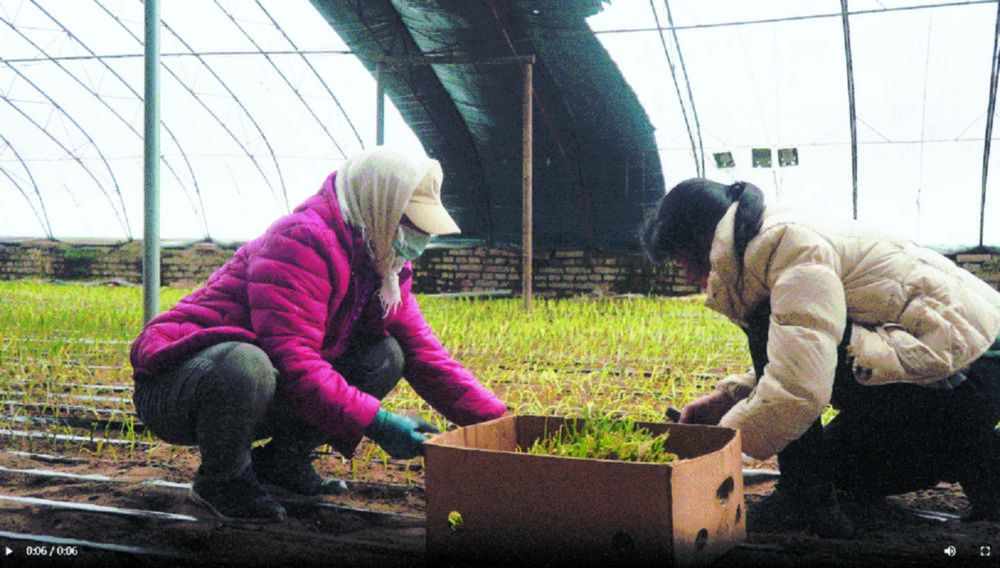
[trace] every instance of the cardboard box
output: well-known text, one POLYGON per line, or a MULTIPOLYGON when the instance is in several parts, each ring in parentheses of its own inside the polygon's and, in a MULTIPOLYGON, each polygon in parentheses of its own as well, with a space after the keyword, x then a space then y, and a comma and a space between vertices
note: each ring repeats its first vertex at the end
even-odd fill
POLYGON ((720 427, 650 423, 640 423, 654 433, 669 432, 666 449, 680 456, 677 462, 658 464, 534 455, 515 451, 577 419, 535 416, 510 416, 448 432, 430 439, 425 446, 425 476, 427 500, 427 547, 429 557, 510 565, 551 563, 683 566, 705 564, 745 539, 745 508, 739 431, 720 427), (448 518, 453 511, 461 515, 462 525, 457 531, 448 518))

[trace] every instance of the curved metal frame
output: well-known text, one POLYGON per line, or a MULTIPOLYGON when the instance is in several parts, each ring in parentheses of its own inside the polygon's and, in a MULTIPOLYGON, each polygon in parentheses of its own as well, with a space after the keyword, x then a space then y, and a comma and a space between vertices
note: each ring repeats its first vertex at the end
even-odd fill
POLYGON ((982 247, 984 239, 985 209, 987 190, 987 185, 992 135, 998 80, 1000 73, 1000 2, 998 4, 993 50, 993 56, 991 62, 991 75, 987 114, 987 119, 984 143, 984 148, 982 172, 982 181, 979 234, 979 246, 982 247))
POLYGON ((706 174, 705 165, 705 157, 703 144, 703 140, 700 127, 700 122, 693 97, 690 80, 687 72, 676 29, 675 30, 669 3, 669 0, 664 0, 665 9, 677 52, 678 59, 681 67, 685 83, 693 117, 695 124, 695 128, 698 140, 698 146, 700 154, 700 174, 703 178, 706 174))
POLYGON ((45 127, 40 124, 6 96, 6 95, 0 94, 0 100, 4 101, 20 114, 31 124, 37 128, 81 166, 96 185, 108 201, 116 217, 124 230, 129 240, 133 239, 132 238, 131 232, 126 220, 123 220, 117 209, 111 196, 97 177, 76 153, 51 134, 45 127))
MULTIPOLYGON (((273 185, 261 166, 258 160, 246 146, 215 112, 208 106, 196 92, 192 89, 165 63, 161 63, 162 68, 175 79, 182 88, 189 93, 200 106, 209 114, 240 148, 251 162, 263 179, 268 188, 280 203, 273 185)), ((124 30, 142 46, 144 41, 133 33, 131 29, 116 15, 104 6, 100 0, 93 1, 124 30)))
MULTIPOLYGON (((668 53, 663 31, 668 30, 672 32, 678 57, 687 86, 687 93, 698 136, 698 151, 694 147, 694 137, 681 96, 678 81, 674 76, 675 85, 687 125, 699 174, 703 176, 705 171, 703 142, 701 137, 700 124, 694 104, 690 83, 680 49, 677 30, 696 29, 821 18, 841 17, 844 31, 845 53, 847 71, 851 137, 852 169, 852 205, 854 218, 858 218, 858 160, 857 115, 854 91, 853 64, 850 37, 849 17, 855 15, 991 3, 997 0, 970 0, 882 9, 848 11, 848 0, 842 0, 840 13, 818 14, 801 16, 686 26, 674 26, 668 0, 664 0, 669 26, 661 26, 658 19, 656 28, 644 28, 596 31, 594 34, 643 31, 658 31, 673 74, 673 64, 668 53), (698 162, 699 149, 701 158, 698 162)), ((69 149, 7 96, 0 95, 3 100, 38 128, 81 166, 106 197, 128 236, 132 238, 130 225, 122 193, 114 172, 98 145, 71 115, 26 76, 11 65, 12 61, 4 61, 21 78, 39 92, 82 133, 98 154, 111 177, 117 197, 117 202, 92 169, 73 151, 69 149)), ((998 78, 1000 74, 1000 4, 998 4, 997 19, 993 56, 991 63, 991 77, 983 160, 979 236, 979 245, 983 245, 985 218, 985 211, 992 131, 998 78)), ((285 198, 285 206, 289 206, 287 194, 280 166, 273 149, 261 128, 233 92, 203 58, 204 53, 197 53, 172 30, 164 25, 192 53, 186 54, 198 59, 220 83, 250 120, 267 146, 277 172, 285 198)), ((47 57, 39 60, 54 62, 77 83, 83 87, 133 132, 138 135, 137 130, 78 75, 58 63, 61 58, 49 57, 47 52, 21 32, 8 20, 0 18, 6 24, 47 57)), ((296 51, 291 53, 297 53, 327 91, 347 120, 359 142, 364 147, 362 139, 340 102, 309 60, 267 10, 259 0, 254 0, 257 5, 275 27, 296 51)), ((191 94, 222 127, 252 161, 272 192, 277 197, 276 188, 269 180, 261 165, 248 148, 205 102, 174 73, 168 67, 168 72, 191 94)), ((269 54, 277 53, 262 50, 251 36, 221 4, 216 0, 217 5, 258 49, 257 53, 264 56, 303 103, 343 155, 343 150, 304 98, 270 58, 269 54)), ((56 23, 72 38, 92 55, 88 58, 98 59, 124 85, 136 93, 104 60, 115 55, 101 56, 92 51, 35 0, 31 0, 32 4, 56 23)), ((37 211, 21 178, 18 189, 29 202, 50 236, 52 232, 40 191, 25 163, 18 157, 32 181, 41 209, 41 214, 37 211)), ((187 166, 200 205, 202 226, 208 236, 208 224, 201 193, 190 162, 173 133, 163 124, 165 130, 175 143, 187 166)), ((162 162, 185 191, 193 210, 198 211, 189 191, 179 175, 166 159, 161 156, 162 162)), ((108 10, 99 0, 94 1, 141 44, 142 40, 136 37, 122 21, 108 10)), ((14 183, 15 178, 5 171, 5 175, 14 183)), ((7 146, 13 148, 7 140, 7 146)))
MULTIPOLYGON (((32 0, 33 4, 58 26, 72 39, 93 57, 97 58, 104 67, 114 77, 131 93, 141 101, 145 100, 142 95, 112 67, 77 36, 50 13, 32 0)), ((204 205, 199 185, 191 164, 179 141, 169 127, 161 121, 162 126, 177 148, 188 169, 202 213, 206 239, 209 235, 206 215, 204 211, 204 205)), ((99 1, 94 0, 101 9, 110 14, 107 10, 99 1)), ((135 38, 142 44, 142 40, 135 38)))
MULTIPOLYGON (((81 55, 34 57, 24 57, 4 59, 3 63, 14 64, 60 61, 112 60, 125 59, 141 59, 145 55, 140 53, 133 53, 97 54, 92 52, 92 55, 81 55)), ((354 55, 354 52, 347 50, 304 50, 300 51, 286 50, 230 50, 226 51, 202 51, 197 54, 203 56, 227 56, 270 55, 354 55)), ((195 57, 195 54, 188 52, 166 52, 159 54, 161 58, 195 57)))
MULTIPOLYGON (((651 32, 659 30, 690 30, 731 27, 762 24, 842 17, 842 12, 815 14, 797 16, 769 18, 712 23, 687 25, 668 28, 664 27, 654 28, 633 28, 598 30, 591 32, 597 35, 610 34, 651 32)), ((889 8, 860 10, 847 12, 849 16, 887 13, 983 4, 993 4, 998 0, 964 0, 932 4, 925 4, 893 7, 889 8)))
MULTIPOLYGON (((7 138, 0 132, 0 138, 10 149, 27 174, 39 202, 39 204, 44 220, 39 219, 48 238, 54 240, 55 238, 40 189, 26 161, 22 158, 20 154, 7 138)), ((8 178, 17 186, 17 183, 10 174, 4 171, 8 178)), ((34 206, 26 196, 32 208, 34 211, 34 206)))
POLYGON ((237 19, 220 4, 218 0, 212 0, 220 11, 228 17, 233 24, 251 43, 267 61, 282 80, 294 94, 302 104, 345 159, 347 155, 336 139, 316 113, 312 107, 305 99, 300 92, 298 88, 293 85, 291 81, 256 41, 237 20, 237 19))
MULTIPOLYGON (((133 240, 131 228, 128 218, 123 196, 121 189, 113 170, 104 154, 96 142, 90 135, 76 120, 72 115, 68 112, 45 91, 19 70, 15 67, 9 67, 16 75, 38 92, 78 130, 94 148, 109 174, 121 207, 121 215, 120 220, 124 221, 124 226, 128 240, 133 240)), ((5 101, 12 105, 24 116, 28 116, 24 111, 12 103, 8 98, 4 97, 5 101)), ((50 133, 45 132, 50 138, 55 139, 50 133)))
POLYGON ((54 240, 50 230, 43 221, 35 205, 30 199, 27 193, 18 181, 4 168, 0 165, 0 172, 9 179, 28 204, 36 218, 42 226, 43 231, 45 231, 48 238, 54 240))
POLYGON ((261 4, 259 0, 254 1, 260 9, 285 39, 299 55, 315 77, 320 83, 337 106, 341 111, 356 137, 362 149, 366 147, 356 127, 350 117, 319 72, 315 68, 302 50, 299 50, 297 45, 271 15, 265 7, 261 4))
POLYGON ((678 80, 676 75, 674 63, 671 58, 655 6, 654 0, 649 0, 651 10, 655 21, 658 34, 670 72, 673 82, 690 143, 692 155, 697 176, 703 176, 699 163, 703 163, 703 157, 700 162, 697 148, 678 80))
POLYGON ((279 180, 286 209, 286 212, 290 212, 291 208, 281 168, 273 148, 270 142, 257 121, 236 94, 214 69, 175 31, 165 22, 161 21, 162 28, 171 34, 187 49, 193 53, 195 57, 211 75, 215 78, 236 104, 240 108, 257 131, 271 156, 279 180))
POLYGON ((849 15, 847 4, 848 0, 841 0, 841 9, 843 27, 846 62, 847 86, 849 101, 849 113, 851 140, 852 174, 852 194, 853 218, 858 220, 858 166, 857 133, 856 122, 857 124, 854 84, 852 54, 850 38, 849 15))
MULTIPOLYGON (((68 69, 56 58, 51 57, 47 51, 28 37, 9 21, 0 16, 0 21, 7 25, 25 41, 45 56, 41 61, 48 61, 53 63, 79 85, 88 92, 132 132, 141 140, 143 135, 125 118, 117 111, 98 93, 84 82, 74 73, 68 69)), ((188 167, 189 172, 192 178, 201 208, 200 215, 205 236, 209 238, 208 225, 198 185, 189 161, 182 147, 166 126, 163 128, 168 131, 188 167)), ((164 156, 160 156, 162 162, 184 191, 197 217, 199 210, 180 176, 164 156)), ((144 98, 126 82, 98 56, 92 58, 99 61, 109 69, 116 78, 128 87, 141 102, 144 98)), ((82 47, 89 52, 94 52, 77 37, 71 36, 82 47)), ((12 64, 10 60, 3 60, 2 63, 12 64)))

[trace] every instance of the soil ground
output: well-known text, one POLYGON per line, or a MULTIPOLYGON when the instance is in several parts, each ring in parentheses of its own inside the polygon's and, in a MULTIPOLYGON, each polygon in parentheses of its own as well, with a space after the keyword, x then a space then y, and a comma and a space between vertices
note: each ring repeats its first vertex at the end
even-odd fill
MULTIPOLYGON (((137 455, 131 462, 88 459, 62 464, 7 452, 0 454, 0 542, 0 566, 178 566, 187 564, 254 566, 396 566, 425 565, 424 496, 421 473, 415 474, 383 470, 374 482, 353 483, 348 495, 306 499, 275 489, 291 514, 287 522, 268 525, 225 524, 212 520, 209 513, 189 501, 186 488, 142 485, 141 480, 154 479, 183 483, 190 481, 198 461, 191 453, 181 453, 169 464, 137 455), (200 520, 153 519, 77 511, 9 500, 10 495, 192 516, 200 520), (172 556, 152 556, 80 546, 72 547, 28 542, 5 533, 40 534, 153 549, 172 556), (128 482, 80 480, 9 471, 39 469, 76 474, 99 474, 128 482), (316 502, 335 505, 340 508, 316 508, 316 502)), ((713 566, 840 566, 1000 566, 1000 523, 962 523, 950 517, 968 506, 958 486, 943 484, 933 489, 894 497, 871 505, 845 504, 861 533, 852 540, 821 539, 802 532, 749 533, 747 541, 716 561, 713 566), (906 511, 905 507, 943 513, 946 520, 928 520, 906 511), (954 545, 954 558, 943 552, 954 545), (985 546, 990 547, 990 556, 981 556, 985 546)), ((746 486, 747 511, 751 517, 759 500, 773 489, 773 481, 746 486)), ((326 474, 350 476, 335 460, 325 459, 318 468, 326 474)), ((774 469, 773 461, 754 466, 774 469)))

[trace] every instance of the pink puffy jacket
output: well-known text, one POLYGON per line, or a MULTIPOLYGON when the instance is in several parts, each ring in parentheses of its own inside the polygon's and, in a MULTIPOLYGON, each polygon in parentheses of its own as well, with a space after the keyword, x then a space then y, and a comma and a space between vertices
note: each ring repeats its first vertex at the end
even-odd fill
POLYGON ((389 333, 399 342, 405 355, 404 375, 415 391, 449 420, 461 426, 501 416, 507 407, 448 354, 431 331, 412 294, 412 268, 408 262, 399 276, 403 304, 386 319, 381 316, 381 303, 373 294, 379 282, 365 243, 358 232, 345 224, 338 208, 332 173, 317 194, 276 222, 261 237, 241 247, 233 258, 211 275, 206 285, 180 300, 175 307, 151 320, 131 346, 131 361, 136 377, 152 377, 211 345, 231 340, 256 343, 268 354, 280 374, 276 395, 300 416, 331 437, 336 449, 350 456, 381 405, 379 400, 351 386, 329 363, 344 353, 351 338, 361 334, 383 336, 389 333))

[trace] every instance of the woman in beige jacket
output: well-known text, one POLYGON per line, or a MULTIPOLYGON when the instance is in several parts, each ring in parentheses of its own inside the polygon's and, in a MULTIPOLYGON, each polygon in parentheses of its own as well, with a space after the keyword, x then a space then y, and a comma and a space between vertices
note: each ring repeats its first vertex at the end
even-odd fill
POLYGON ((722 380, 715 392, 690 403, 683 409, 680 422, 719 424, 741 430, 744 452, 760 460, 777 454, 782 476, 777 490, 760 509, 758 526, 782 520, 787 525, 801 525, 823 536, 848 537, 854 528, 837 507, 833 487, 860 497, 877 497, 932 487, 941 481, 960 482, 972 505, 966 519, 1000 521, 1000 406, 1000 293, 934 251, 851 225, 831 226, 808 222, 792 212, 764 206, 763 194, 752 184, 741 182, 728 186, 700 178, 684 181, 668 193, 643 225, 642 240, 647 253, 654 262, 673 260, 707 291, 706 306, 726 316, 747 332, 754 369, 722 380), (840 412, 824 429, 818 418, 830 403, 840 412))

